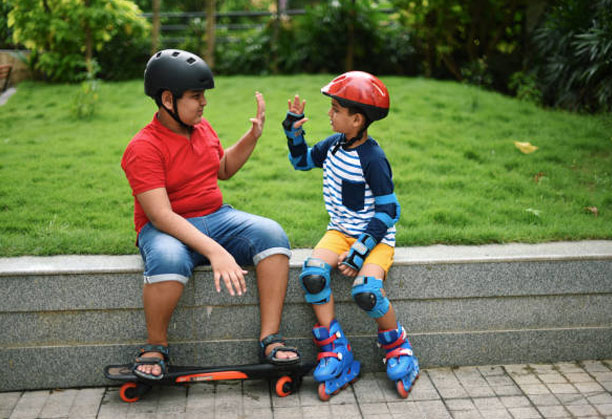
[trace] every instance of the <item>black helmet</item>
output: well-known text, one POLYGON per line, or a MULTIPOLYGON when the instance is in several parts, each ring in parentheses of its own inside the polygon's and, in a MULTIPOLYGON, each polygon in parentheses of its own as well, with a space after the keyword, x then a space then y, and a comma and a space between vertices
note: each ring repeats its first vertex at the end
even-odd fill
POLYGON ((148 61, 144 74, 145 84, 145 93, 157 101, 160 100, 161 93, 165 90, 170 90, 174 96, 178 98, 182 97, 183 93, 188 90, 204 90, 214 88, 213 74, 209 67, 203 59, 192 53, 186 51, 175 49, 167 49, 155 53, 148 61))

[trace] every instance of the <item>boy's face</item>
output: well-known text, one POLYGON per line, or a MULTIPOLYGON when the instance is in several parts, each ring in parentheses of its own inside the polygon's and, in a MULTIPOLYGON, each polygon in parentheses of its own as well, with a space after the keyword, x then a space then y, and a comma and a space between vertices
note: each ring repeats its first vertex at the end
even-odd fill
POLYGON ((334 131, 340 133, 345 134, 347 138, 351 138, 358 133, 361 123, 359 118, 359 114, 349 114, 348 108, 341 106, 337 100, 332 98, 331 103, 331 107, 327 114, 330 118, 330 123, 334 131))
POLYGON ((177 101, 178 112, 183 122, 188 125, 195 125, 201 121, 203 110, 207 103, 204 90, 187 90, 177 101))

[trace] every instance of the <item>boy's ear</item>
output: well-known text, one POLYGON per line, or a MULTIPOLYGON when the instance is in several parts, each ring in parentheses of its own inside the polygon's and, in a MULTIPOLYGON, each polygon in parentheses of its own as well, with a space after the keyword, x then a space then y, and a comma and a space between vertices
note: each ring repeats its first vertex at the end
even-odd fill
POLYGON ((365 123, 365 119, 364 115, 358 112, 356 112, 356 113, 351 116, 353 116, 353 120, 354 126, 359 127, 360 127, 365 123))
POLYGON ((173 104, 174 98, 171 91, 165 89, 162 93, 161 98, 162 104, 167 108, 171 109, 173 108, 173 104))

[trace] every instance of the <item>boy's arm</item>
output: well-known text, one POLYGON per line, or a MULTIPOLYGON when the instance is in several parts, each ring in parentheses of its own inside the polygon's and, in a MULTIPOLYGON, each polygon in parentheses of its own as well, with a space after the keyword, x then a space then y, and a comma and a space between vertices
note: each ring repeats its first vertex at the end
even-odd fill
POLYGON ((310 170, 315 166, 312 160, 311 151, 304 138, 305 132, 301 126, 309 119, 304 117, 305 100, 301 102, 298 94, 293 101, 288 100, 288 111, 285 119, 282 123, 283 128, 288 141, 289 155, 289 159, 293 166, 297 170, 310 170))
POLYGON ((250 119, 252 126, 240 139, 240 140, 226 150, 220 162, 218 174, 218 178, 222 180, 226 180, 232 177, 246 162, 250 156, 256 145, 258 140, 262 134, 265 121, 265 103, 263 95, 259 92, 256 92, 257 110, 256 117, 250 119))
POLYGON ((217 292, 221 291, 220 281, 222 278, 230 294, 235 295, 235 289, 240 296, 247 290, 244 276, 247 272, 236 263, 233 257, 219 244, 201 232, 185 219, 173 211, 165 188, 157 188, 135 195, 147 217, 157 229, 174 237, 203 255, 210 261, 214 274, 214 279, 217 292))

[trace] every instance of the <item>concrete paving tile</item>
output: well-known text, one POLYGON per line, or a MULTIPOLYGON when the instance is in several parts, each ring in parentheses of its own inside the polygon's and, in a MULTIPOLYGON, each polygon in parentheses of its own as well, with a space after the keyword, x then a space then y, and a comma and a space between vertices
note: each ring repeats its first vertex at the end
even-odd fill
POLYGON ((528 395, 547 394, 551 393, 547 386, 543 384, 519 384, 519 386, 524 393, 528 395))
POLYGON ((607 392, 599 392, 601 393, 585 394, 585 396, 589 402, 590 403, 595 405, 600 404, 612 404, 612 394, 611 394, 607 392))
POLYGON ((593 382, 595 381, 593 377, 592 377, 587 373, 583 371, 581 372, 575 372, 563 373, 563 374, 567 379, 570 383, 584 383, 593 382))
POLYGON ((501 375, 505 375, 506 371, 504 370, 503 366, 480 366, 478 367, 477 367, 481 374, 485 377, 501 375))
POLYGON ((511 374, 510 376, 513 380, 514 382, 520 386, 527 385, 535 385, 542 384, 541 380, 534 374, 529 374, 517 375, 511 374))
POLYGON ((425 401, 420 401, 414 402, 419 409, 425 418, 430 419, 452 419, 450 414, 441 400, 429 400, 425 401))
POLYGON ((494 393, 498 396, 506 396, 519 395, 523 394, 519 387, 515 385, 512 385, 508 386, 497 386, 493 387, 494 393))
POLYGON ((594 406, 599 413, 606 416, 612 416, 612 404, 597 404, 599 405, 594 405, 594 406))
POLYGON ((478 368, 474 367, 459 367, 454 372, 455 375, 463 386, 467 387, 469 386, 474 387, 486 386, 487 382, 480 372, 478 368))
POLYGON ((336 405, 330 405, 331 412, 332 414, 332 418, 340 418, 345 419, 358 418, 361 414, 360 410, 359 405, 351 403, 352 404, 336 405))
POLYGON ((464 399, 457 399, 449 400, 445 402, 447 408, 450 412, 461 410, 472 410, 476 409, 476 407, 472 400, 468 398, 464 399))
POLYGON ((595 361, 588 360, 580 362, 580 363, 586 371, 591 372, 608 372, 612 369, 611 368, 607 366, 607 364, 601 361, 595 361))
POLYGON ((331 407, 328 403, 321 403, 317 406, 302 406, 301 409, 304 418, 333 418, 331 407))
POLYGON ((569 412, 573 415, 577 417, 581 417, 594 416, 599 414, 594 407, 588 404, 584 404, 582 405, 567 405, 566 407, 569 412))
POLYGON ((8 418, 20 398, 22 394, 21 392, 8 392, 4 393, 0 393, 0 418, 8 418))
POLYGON ((490 419, 512 419, 512 417, 509 412, 505 409, 497 409, 493 410, 484 410, 480 411, 483 417, 483 418, 490 419))
POLYGON ((432 400, 441 399, 439 394, 433 385, 427 373, 421 371, 420 377, 415 384, 410 394, 408 399, 413 401, 422 400, 432 400))
POLYGON ((485 398, 474 398, 473 401, 476 406, 480 411, 485 410, 500 410, 505 409, 499 398, 495 397, 489 397, 485 398))
POLYGON ((445 399, 460 398, 465 398, 469 396, 465 389, 458 384, 456 386, 450 387, 436 387, 441 397, 445 399))
POLYGON ((510 408, 523 407, 531 406, 531 401, 527 397, 523 396, 506 396, 499 398, 501 402, 506 408, 510 408))
POLYGON ((391 416, 387 403, 359 403, 359 407, 363 415, 368 417, 376 415, 384 415, 387 417, 391 416))
POLYGON ((571 384, 567 383, 568 384, 547 384, 547 386, 553 394, 570 394, 579 393, 575 386, 571 384))
POLYGON ((507 364, 509 365, 504 365, 502 368, 509 374, 514 376, 514 375, 518 376, 521 375, 528 375, 532 374, 531 370, 527 364, 507 364))
POLYGON ((588 402, 585 396, 581 394, 556 394, 556 396, 559 400, 561 404, 566 405, 579 405, 588 404, 588 402))
POLYGON ((594 381, 593 382, 579 383, 573 383, 573 384, 580 393, 585 394, 605 391, 605 389, 598 383, 594 381))
POLYGON ((493 388, 492 388, 488 386, 483 386, 481 387, 465 387, 465 390, 467 394, 471 397, 491 397, 496 395, 496 393, 493 388))
POLYGON ((531 407, 523 407, 519 408, 513 408, 508 410, 514 419, 523 419, 542 418, 542 416, 535 408, 531 407))
POLYGON ((390 412, 393 419, 424 419, 425 417, 421 411, 418 407, 415 402, 405 401, 403 402, 391 403, 387 403, 387 406, 390 412))
POLYGON ((483 417, 479 411, 474 409, 475 410, 459 411, 455 411, 451 412, 453 419, 482 419, 483 417))
POLYGON ((98 413, 99 407, 103 399, 105 392, 105 388, 91 388, 89 389, 80 389, 77 393, 69 413, 68 418, 73 419, 78 419, 86 417, 93 417, 95 418, 98 413))
POLYGON ((486 381, 491 387, 504 386, 514 385, 514 381, 508 376, 488 376, 490 377, 486 377, 486 381))
POLYGON ((69 416, 71 409, 73 403, 77 394, 78 390, 70 389, 68 390, 55 390, 50 392, 45 404, 40 413, 40 416, 44 418, 61 418, 69 416))
POLYGON ((564 418, 569 416, 569 412, 561 405, 555 406, 541 406, 537 408, 545 418, 564 418))
POLYGON ((548 384, 563 384, 568 383, 568 380, 561 374, 557 372, 552 372, 550 373, 542 374, 538 374, 538 377, 543 383, 548 384))
POLYGON ((545 406, 552 406, 561 404, 559 400, 555 395, 551 394, 537 394, 533 395, 528 395, 528 397, 536 407, 545 406))
POLYGON ((553 365, 555 369, 561 372, 565 375, 568 373, 583 373, 584 371, 582 367, 576 362, 560 362, 558 363, 554 363, 553 365))
POLYGON ((45 405, 50 393, 49 391, 45 390, 41 391, 24 392, 18 401, 13 410, 10 417, 14 419, 37 418, 45 405))

